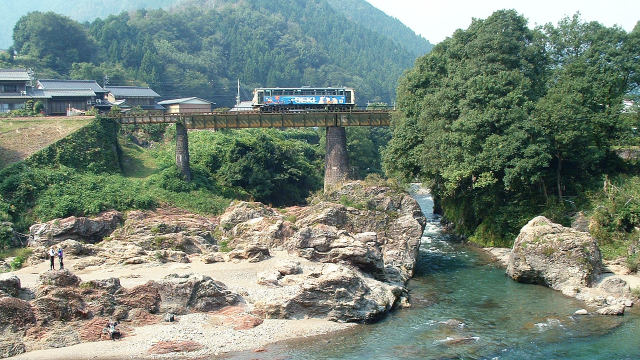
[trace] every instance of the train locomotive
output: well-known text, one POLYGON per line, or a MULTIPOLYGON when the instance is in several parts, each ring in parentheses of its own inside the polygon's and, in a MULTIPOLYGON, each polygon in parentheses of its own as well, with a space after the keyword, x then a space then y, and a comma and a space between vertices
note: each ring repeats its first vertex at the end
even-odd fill
POLYGON ((330 87, 322 88, 303 87, 299 88, 256 88, 253 93, 252 108, 264 112, 299 111, 339 111, 352 109, 355 105, 355 97, 353 88, 341 87, 330 87))

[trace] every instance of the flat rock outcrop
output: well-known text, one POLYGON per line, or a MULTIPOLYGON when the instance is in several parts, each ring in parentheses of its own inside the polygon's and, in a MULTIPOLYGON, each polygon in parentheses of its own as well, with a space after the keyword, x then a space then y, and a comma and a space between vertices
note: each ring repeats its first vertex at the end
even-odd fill
POLYGON ((62 219, 56 219, 45 223, 35 224, 30 227, 28 243, 31 247, 43 246, 47 247, 68 239, 78 240, 83 242, 92 243, 99 242, 106 236, 110 235, 123 221, 122 213, 115 211, 109 211, 103 213, 96 217, 91 218, 74 216, 62 219))
MULTIPOLYGON (((148 323, 148 318, 154 314, 185 314, 193 312, 211 312, 240 302, 242 297, 228 289, 223 283, 214 280, 207 276, 193 274, 181 275, 170 275, 159 281, 153 281, 131 288, 122 288, 118 278, 113 278, 84 282, 68 270, 62 271, 50 271, 42 274, 33 300, 29 301, 7 296, 0 297, 0 355, 10 356, 25 351, 24 343, 28 341, 33 346, 51 347, 51 338, 56 337, 55 346, 69 346, 80 342, 89 335, 100 338, 101 327, 91 330, 92 334, 85 334, 87 327, 96 322, 104 326, 108 319, 125 320, 132 324, 137 322, 148 323)), ((12 290, 14 280, 10 277, 12 290)))
POLYGON ((545 285, 564 292, 571 293, 582 287, 589 286, 593 283, 602 268, 601 256, 596 241, 587 233, 564 227, 551 221, 544 217, 540 216, 533 219, 521 229, 520 233, 516 239, 508 261, 507 274, 517 281, 545 285))

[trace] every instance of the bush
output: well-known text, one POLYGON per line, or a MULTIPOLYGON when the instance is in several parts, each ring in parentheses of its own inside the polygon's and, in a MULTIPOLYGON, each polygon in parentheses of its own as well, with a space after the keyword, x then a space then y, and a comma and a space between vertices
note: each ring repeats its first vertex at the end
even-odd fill
POLYGON ((14 271, 20 269, 29 256, 32 254, 33 250, 29 248, 21 248, 16 251, 16 255, 14 259, 11 261, 10 266, 13 272, 14 271))
POLYGON ((638 271, 640 267, 640 253, 636 253, 627 257, 626 264, 628 268, 631 272, 638 272, 638 271))
POLYGON ((33 104, 33 112, 37 114, 38 114, 42 113, 44 109, 44 105, 42 101, 38 100, 33 104))
POLYGON ((590 232, 598 242, 604 258, 609 259, 625 256, 633 240, 638 238, 640 226, 640 177, 634 176, 621 176, 610 181, 605 180, 605 188, 591 197, 593 210, 591 218, 590 232))

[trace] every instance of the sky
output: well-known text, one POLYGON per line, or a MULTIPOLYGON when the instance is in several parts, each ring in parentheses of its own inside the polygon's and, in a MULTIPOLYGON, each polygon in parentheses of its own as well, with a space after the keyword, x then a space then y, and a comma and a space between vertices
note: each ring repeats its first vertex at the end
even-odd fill
POLYGON ((543 25, 549 22, 556 23, 565 16, 571 16, 579 11, 584 21, 597 21, 606 26, 619 25, 629 33, 640 19, 640 0, 525 0, 427 0, 366 0, 371 4, 389 15, 398 19, 418 34, 435 44, 452 35, 456 29, 465 29, 470 25, 472 18, 485 19, 498 9, 514 9, 529 20, 529 26, 543 25))

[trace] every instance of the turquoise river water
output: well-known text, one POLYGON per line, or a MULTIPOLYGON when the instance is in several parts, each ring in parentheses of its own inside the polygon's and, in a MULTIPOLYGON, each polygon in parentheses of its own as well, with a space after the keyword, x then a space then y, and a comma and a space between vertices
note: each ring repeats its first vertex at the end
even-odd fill
POLYGON ((416 274, 409 284, 412 308, 395 310, 378 323, 358 326, 354 329, 311 339, 269 346, 263 353, 242 353, 231 355, 233 359, 471 359, 640 359, 640 317, 636 311, 621 317, 591 316, 571 316, 575 311, 583 307, 581 303, 542 286, 520 284, 505 276, 503 269, 491 263, 484 254, 443 234, 438 216, 432 214, 433 202, 429 195, 414 195, 428 220, 422 240, 416 274), (444 321, 455 319, 458 323, 444 321))

